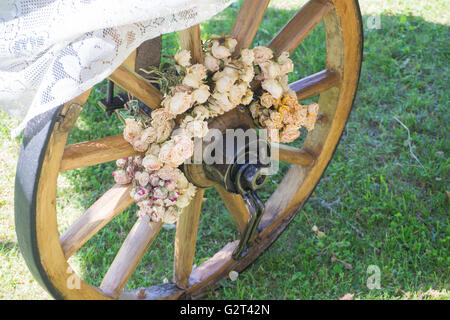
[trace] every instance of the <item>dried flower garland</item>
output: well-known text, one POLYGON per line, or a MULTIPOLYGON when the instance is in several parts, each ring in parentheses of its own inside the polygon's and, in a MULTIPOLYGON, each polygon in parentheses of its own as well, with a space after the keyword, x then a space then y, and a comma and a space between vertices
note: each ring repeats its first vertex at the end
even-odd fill
POLYGON ((175 54, 172 64, 165 63, 158 69, 153 68, 146 71, 150 82, 157 82, 164 95, 160 108, 153 110, 150 117, 136 112, 137 106, 129 107, 131 117, 125 116, 124 139, 130 143, 136 151, 146 154, 117 160, 118 169, 113 174, 116 184, 133 183, 131 195, 139 206, 138 216, 148 216, 153 222, 175 223, 184 207, 188 206, 196 191, 196 187, 191 184, 177 167, 192 156, 194 148, 193 137, 203 138, 208 132, 208 119, 225 113, 240 105, 248 105, 254 121, 261 127, 268 128, 270 142, 291 142, 299 136, 301 126, 312 131, 318 112, 318 104, 306 106, 299 104, 295 93, 289 87, 287 74, 293 71, 293 64, 289 57, 289 53, 284 52, 275 59, 271 49, 261 46, 250 49, 243 49, 237 57, 233 56, 237 41, 230 36, 214 36, 204 44, 204 64, 191 64, 191 56, 189 51, 183 50, 175 54), (260 87, 254 83, 261 83, 260 87))

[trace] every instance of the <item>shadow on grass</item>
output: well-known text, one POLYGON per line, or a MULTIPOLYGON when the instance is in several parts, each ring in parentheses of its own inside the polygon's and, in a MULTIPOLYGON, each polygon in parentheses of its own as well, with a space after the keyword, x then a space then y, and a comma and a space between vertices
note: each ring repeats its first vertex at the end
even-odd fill
MULTIPOLYGON (((310 201, 273 246, 234 282, 224 281, 224 287, 208 298, 229 299, 243 298, 254 299, 334 299, 350 291, 361 298, 399 297, 404 292, 448 287, 449 280, 448 261, 448 204, 443 193, 447 185, 449 144, 446 140, 450 123, 446 105, 448 100, 448 45, 449 27, 426 22, 421 18, 409 16, 382 16, 380 30, 365 30, 363 66, 360 85, 354 109, 340 144, 315 194, 321 201, 310 201), (371 264, 380 268, 381 290, 367 290, 367 269, 371 264), (365 237, 360 239, 342 218, 364 231, 365 237), (412 158, 406 141, 410 142, 423 168, 412 158), (310 229, 314 226, 325 233, 324 237, 318 239, 310 229), (395 115, 410 130, 410 141, 405 129, 392 119, 395 115)), ((94 285, 98 286, 136 218, 133 207, 120 215, 88 242, 76 255, 83 275, 94 285)), ((207 190, 200 223, 196 261, 197 265, 211 256, 228 241, 238 238, 231 220, 215 190, 207 190)), ((174 229, 163 229, 127 285, 129 289, 161 283, 172 278, 174 229)), ((74 185, 76 194, 70 196, 85 210, 114 183, 110 173, 115 169, 112 162, 62 174, 74 185)), ((104 82, 93 93, 68 141, 72 143, 120 133, 122 128, 117 118, 109 118, 94 104, 104 96, 104 82)), ((294 53, 295 72, 289 80, 293 81, 324 69, 325 54, 323 26, 319 26, 294 53)), ((266 44, 296 11, 269 9, 255 39, 255 45, 266 44)), ((210 21, 202 24, 203 34, 220 34, 229 30, 239 6, 233 5, 210 21)), ((164 39, 166 53, 175 54, 177 43, 175 35, 166 35, 164 39)))

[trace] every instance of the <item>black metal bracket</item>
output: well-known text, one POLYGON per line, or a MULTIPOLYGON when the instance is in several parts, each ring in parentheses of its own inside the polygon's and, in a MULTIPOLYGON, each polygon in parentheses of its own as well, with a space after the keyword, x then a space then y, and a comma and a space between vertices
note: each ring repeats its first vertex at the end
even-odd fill
POLYGON ((259 181, 257 173, 258 169, 255 165, 246 164, 241 166, 235 176, 234 184, 237 190, 244 200, 251 216, 242 234, 238 245, 231 255, 234 260, 239 260, 247 254, 248 248, 252 246, 258 232, 258 226, 265 210, 264 202, 260 199, 256 193, 256 190, 260 188, 264 183, 263 181, 259 181))
POLYGON ((119 94, 115 96, 114 95, 114 83, 110 80, 108 80, 107 94, 106 98, 99 101, 98 102, 99 106, 106 112, 109 117, 115 110, 123 108, 126 103, 127 101, 128 103, 128 97, 124 94, 119 94))
MULTIPOLYGON (((121 93, 114 96, 114 89, 115 83, 110 80, 108 80, 107 94, 106 98, 99 101, 98 102, 99 105, 107 114, 109 116, 117 110, 124 108, 124 106, 129 100, 128 95, 121 93)), ((150 108, 138 99, 139 103, 139 107, 146 115, 150 116, 151 112, 151 108, 150 108)))

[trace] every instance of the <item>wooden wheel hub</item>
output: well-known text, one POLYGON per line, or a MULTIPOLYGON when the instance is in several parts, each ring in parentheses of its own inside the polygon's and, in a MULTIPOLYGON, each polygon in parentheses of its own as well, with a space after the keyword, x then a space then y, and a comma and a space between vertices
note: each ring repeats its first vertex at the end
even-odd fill
POLYGON ((184 164, 183 168, 187 178, 195 185, 199 187, 210 187, 218 184, 229 192, 235 193, 239 193, 237 183, 244 188, 250 188, 254 190, 262 187, 267 179, 267 174, 264 174, 270 162, 270 146, 267 141, 258 137, 251 117, 247 109, 241 106, 214 119, 208 125, 210 129, 216 129, 216 135, 211 139, 207 136, 202 142, 201 148, 194 148, 202 151, 202 164, 184 164), (242 175, 242 181, 238 181, 236 176, 242 166, 246 166, 250 165, 242 175), (214 159, 205 153, 209 151, 214 152, 214 159))

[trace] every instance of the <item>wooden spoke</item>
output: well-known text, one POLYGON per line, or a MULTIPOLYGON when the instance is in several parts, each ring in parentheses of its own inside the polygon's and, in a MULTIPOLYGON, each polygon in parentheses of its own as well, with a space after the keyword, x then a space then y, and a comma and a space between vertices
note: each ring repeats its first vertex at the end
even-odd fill
POLYGON ((112 81, 134 96, 140 100, 148 106, 153 109, 159 107, 161 101, 163 97, 160 91, 153 86, 147 82, 139 75, 131 71, 126 66, 122 65, 113 72, 109 77, 112 81))
POLYGON ((194 259, 198 228, 203 198, 205 189, 202 188, 197 190, 196 194, 189 205, 184 209, 178 221, 176 226, 174 264, 174 282, 181 288, 186 288, 188 285, 188 280, 191 272, 194 259))
POLYGON ((65 146, 63 156, 59 170, 62 171, 74 169, 111 161, 126 157, 140 154, 139 152, 135 151, 131 145, 125 140, 121 134, 113 136, 105 138, 83 142, 65 146))
POLYGON ((250 214, 245 203, 241 195, 230 193, 220 186, 215 186, 222 200, 230 214, 234 223, 235 223, 240 233, 242 234, 250 218, 250 214))
POLYGON ((304 100, 311 97, 321 93, 324 91, 336 86, 340 84, 340 76, 338 72, 334 70, 330 69, 326 69, 322 71, 307 77, 299 80, 290 84, 290 88, 296 92, 298 100, 304 100))
POLYGON ((106 294, 113 298, 117 298, 129 279, 150 245, 156 237, 162 226, 162 221, 157 223, 150 222, 149 218, 139 218, 128 235, 104 278, 101 284, 100 289, 106 294))
POLYGON ((287 163, 300 165, 307 166, 312 166, 315 162, 315 156, 310 152, 304 149, 300 149, 286 145, 282 144, 275 143, 271 143, 271 150, 272 154, 276 156, 278 152, 279 161, 285 162, 287 163))
POLYGON ((234 53, 235 55, 239 55, 241 50, 245 48, 249 48, 255 36, 260 24, 262 20, 267 7, 269 3, 269 0, 244 0, 244 1, 229 34, 238 41, 234 53))
POLYGON ((192 64, 201 63, 203 62, 203 58, 202 45, 201 38, 200 27, 197 23, 197 25, 191 27, 187 29, 180 31, 179 32, 180 45, 181 49, 185 49, 191 51, 191 60, 192 64))
POLYGON ((80 248, 95 234, 115 217, 133 203, 133 199, 129 196, 131 185, 115 185, 101 197, 67 230, 63 234, 60 239, 65 258, 68 258, 80 248))
POLYGON ((284 51, 292 52, 306 37, 317 25, 324 17, 333 6, 332 4, 325 0, 311 0, 305 4, 287 24, 283 28, 268 45, 279 54, 284 51))
POLYGON ((204 282, 227 269, 234 261, 232 258, 232 254, 234 250, 237 246, 240 240, 238 240, 229 243, 211 258, 193 270, 189 279, 190 287, 200 283, 204 282))

